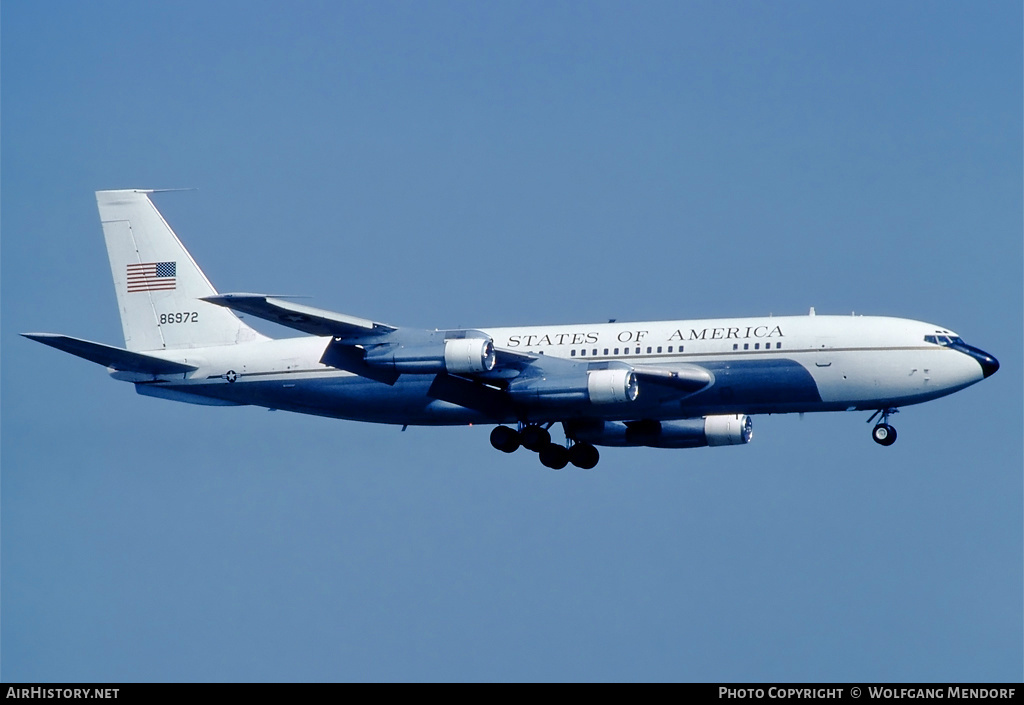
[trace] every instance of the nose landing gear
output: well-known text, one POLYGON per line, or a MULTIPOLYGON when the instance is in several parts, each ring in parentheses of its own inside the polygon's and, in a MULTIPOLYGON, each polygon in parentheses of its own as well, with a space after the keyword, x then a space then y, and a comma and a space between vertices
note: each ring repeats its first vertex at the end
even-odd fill
POLYGON ((898 413, 898 408, 888 408, 879 410, 868 419, 868 423, 872 422, 880 415, 881 417, 879 423, 875 425, 872 431, 872 437, 875 442, 883 446, 889 446, 896 442, 897 436, 896 428, 888 424, 888 417, 893 414, 898 413))
POLYGON ((894 427, 888 424, 880 423, 874 427, 872 434, 873 440, 877 443, 884 446, 892 445, 897 440, 897 433, 894 427))

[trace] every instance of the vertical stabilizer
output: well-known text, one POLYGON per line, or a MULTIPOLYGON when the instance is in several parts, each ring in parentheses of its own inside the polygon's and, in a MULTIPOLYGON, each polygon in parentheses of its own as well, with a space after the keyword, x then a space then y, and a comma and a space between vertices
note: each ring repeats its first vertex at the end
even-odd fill
POLYGON ((96 191, 97 202, 107 247, 127 349, 133 351, 191 348, 242 343, 266 338, 244 323, 228 309, 201 301, 201 297, 217 295, 216 291, 148 197, 152 190, 96 191))

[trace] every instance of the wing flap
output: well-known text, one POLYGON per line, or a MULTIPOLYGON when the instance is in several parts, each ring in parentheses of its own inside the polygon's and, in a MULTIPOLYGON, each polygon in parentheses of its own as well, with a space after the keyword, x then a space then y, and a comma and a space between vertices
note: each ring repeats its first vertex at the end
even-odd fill
POLYGON ((360 347, 332 340, 325 349, 319 362, 370 379, 389 385, 394 385, 400 375, 400 373, 385 368, 369 366, 365 361, 365 350, 360 347))
POLYGON ((473 381, 459 377, 446 374, 438 374, 429 387, 428 394, 433 397, 454 404, 479 411, 497 420, 507 418, 515 413, 514 405, 506 393, 473 381))
POLYGON ((41 333, 21 334, 27 338, 104 366, 122 371, 158 375, 187 373, 196 370, 197 367, 82 339, 57 334, 41 333))

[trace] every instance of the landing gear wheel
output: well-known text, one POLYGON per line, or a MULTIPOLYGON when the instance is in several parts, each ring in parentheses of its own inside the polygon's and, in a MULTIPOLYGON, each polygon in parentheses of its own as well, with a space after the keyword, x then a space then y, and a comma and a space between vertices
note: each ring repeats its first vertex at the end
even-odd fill
POLYGON ((543 465, 552 469, 559 470, 563 468, 568 464, 570 457, 570 451, 563 446, 551 443, 539 451, 539 459, 543 465))
POLYGON ((873 428, 872 437, 875 442, 883 446, 889 446, 896 442, 897 434, 895 428, 886 423, 880 423, 873 428))
POLYGON ((511 453, 517 450, 521 444, 520 434, 514 429, 504 426, 497 426, 492 431, 490 435, 490 441, 493 447, 505 453, 511 453))
POLYGON ((584 469, 593 469, 597 464, 600 457, 598 450, 592 445, 588 443, 575 443, 569 450, 569 461, 575 466, 584 469))
POLYGON ((529 425, 522 429, 520 433, 521 441, 522 446, 532 451, 539 452, 551 444, 551 438, 548 430, 537 425, 529 425))

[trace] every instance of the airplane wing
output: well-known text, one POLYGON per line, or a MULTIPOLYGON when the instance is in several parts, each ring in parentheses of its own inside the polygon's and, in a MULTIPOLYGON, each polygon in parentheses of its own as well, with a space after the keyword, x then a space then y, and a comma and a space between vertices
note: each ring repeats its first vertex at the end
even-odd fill
POLYGON ((382 335, 395 331, 395 327, 365 319, 307 306, 264 295, 240 293, 203 297, 202 300, 313 335, 340 338, 359 338, 382 335))
POLYGON ((506 378, 518 376, 528 370, 535 371, 540 367, 546 373, 568 372, 581 365, 584 369, 593 371, 613 367, 619 367, 631 369, 642 384, 654 384, 670 389, 687 393, 694 393, 708 387, 714 380, 713 375, 706 369, 698 365, 682 363, 665 367, 640 365, 634 366, 619 362, 605 363, 586 363, 518 351, 495 348, 497 365, 493 371, 475 376, 482 379, 506 378))
POLYGON ((664 367, 633 366, 620 361, 583 361, 495 348, 496 364, 490 371, 468 374, 438 374, 430 387, 430 394, 436 398, 487 413, 496 418, 527 408, 569 408, 578 401, 599 399, 598 403, 626 403, 639 392, 646 397, 664 400, 689 396, 706 388, 715 382, 712 373, 699 365, 683 364, 664 367))
POLYGON ((714 383, 712 373, 699 365, 634 366, 621 361, 571 360, 549 355, 495 348, 485 332, 476 330, 426 331, 397 327, 299 304, 266 295, 238 293, 204 297, 205 301, 245 313, 311 334, 333 337, 319 362, 392 386, 402 374, 435 374, 429 393, 436 398, 501 417, 513 408, 554 407, 600 397, 603 403, 619 403, 636 397, 638 384, 646 394, 661 399, 689 396, 714 383))
POLYGON ((198 369, 193 366, 82 339, 57 334, 41 333, 29 333, 22 336, 107 367, 123 371, 157 375, 186 373, 198 369))
POLYGON ((642 384, 647 385, 654 384, 674 391, 691 394, 701 390, 713 383, 714 377, 708 370, 698 365, 685 363, 668 366, 629 365, 618 361, 585 363, 532 353, 495 348, 497 365, 493 371, 476 375, 480 379, 511 378, 528 372, 542 374, 551 374, 568 373, 579 367, 591 371, 613 368, 631 369, 642 384))

